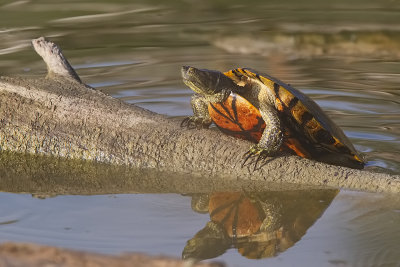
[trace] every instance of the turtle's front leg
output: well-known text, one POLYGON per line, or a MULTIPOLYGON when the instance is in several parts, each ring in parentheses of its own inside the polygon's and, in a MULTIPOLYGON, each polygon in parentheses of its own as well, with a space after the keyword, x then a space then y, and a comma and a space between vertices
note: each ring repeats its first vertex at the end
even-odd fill
POLYGON ((191 99, 191 103, 194 115, 186 118, 182 121, 181 126, 181 127, 194 128, 208 128, 212 122, 211 118, 208 111, 208 102, 209 102, 205 97, 198 94, 194 94, 191 99))
POLYGON ((244 165, 249 158, 254 155, 258 155, 259 157, 258 159, 268 156, 272 156, 279 151, 283 141, 283 134, 281 128, 281 124, 275 107, 265 104, 260 106, 260 112, 263 119, 265 121, 266 127, 258 144, 252 146, 249 151, 245 155, 245 159, 242 165, 244 165))

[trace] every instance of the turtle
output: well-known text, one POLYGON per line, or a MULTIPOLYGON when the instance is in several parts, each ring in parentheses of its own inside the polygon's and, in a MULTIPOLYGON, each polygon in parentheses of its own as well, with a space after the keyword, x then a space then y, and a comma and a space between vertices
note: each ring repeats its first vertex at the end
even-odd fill
POLYGON ((205 69, 199 69, 189 66, 182 66, 182 74, 183 82, 195 92, 191 99, 191 103, 194 115, 186 118, 182 122, 181 127, 201 127, 208 128, 214 119, 218 126, 218 120, 210 115, 209 106, 227 101, 232 95, 238 95, 245 99, 258 110, 265 125, 260 138, 245 154, 246 158, 243 165, 250 156, 257 155, 262 158, 276 155, 287 142, 284 136, 289 136, 296 143, 292 146, 304 155, 297 155, 330 164, 359 169, 364 168, 364 162, 346 135, 311 98, 289 85, 273 77, 248 68, 238 68, 223 72, 205 69))
POLYGON ((282 235, 280 216, 279 212, 281 208, 279 204, 261 201, 258 197, 258 193, 230 192, 214 192, 204 196, 208 198, 208 210, 210 217, 210 221, 191 239, 187 243, 182 254, 183 259, 193 258, 199 260, 216 257, 226 252, 226 250, 233 247, 238 249, 241 254, 249 258, 255 258, 268 257, 275 248, 282 235))
POLYGON ((193 258, 199 260, 216 257, 224 253, 230 248, 236 248, 241 255, 251 259, 257 259, 275 256, 296 244, 327 208, 338 193, 339 189, 327 189, 325 190, 298 190, 255 192, 214 192, 207 194, 197 194, 196 198, 192 198, 192 207, 194 211, 204 213, 204 209, 198 210, 197 208, 207 202, 207 210, 211 220, 187 242, 182 254, 183 259, 193 258), (195 203, 197 202, 201 202, 200 206, 195 203))

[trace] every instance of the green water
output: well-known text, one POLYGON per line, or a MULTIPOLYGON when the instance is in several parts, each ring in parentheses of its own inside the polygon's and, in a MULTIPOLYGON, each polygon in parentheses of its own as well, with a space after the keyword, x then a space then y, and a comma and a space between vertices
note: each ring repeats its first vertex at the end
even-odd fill
MULTIPOLYGON (((289 83, 312 97, 344 131, 365 158, 369 169, 400 174, 400 3, 396 1, 337 1, 329 3, 320 1, 268 1, 76 1, 39 1, 0 1, 0 75, 14 75, 40 77, 47 73, 44 64, 30 47, 30 39, 45 36, 59 44, 83 81, 111 95, 154 111, 172 116, 185 116, 191 114, 190 100, 191 92, 181 81, 179 69, 183 64, 224 71, 236 67, 250 67, 269 74, 289 83)), ((22 162, 19 172, 8 170, 11 165, 2 164, 0 188, 6 193, 0 193, 0 240, 27 241, 85 250, 113 253, 136 251, 180 257, 188 241, 210 221, 210 215, 194 212, 191 208, 191 197, 174 194, 124 194, 110 185, 109 191, 92 191, 93 196, 75 195, 73 190, 64 190, 68 195, 49 198, 46 192, 33 192, 33 187, 16 188, 8 185, 11 180, 23 177, 33 185, 56 184, 72 176, 67 172, 58 175, 52 170, 47 173, 45 162, 40 178, 31 173, 25 173, 22 162), (96 195, 114 192, 115 195, 96 195)), ((394 266, 400 262, 400 201, 397 197, 341 191, 326 207, 298 242, 283 251, 260 260, 247 260, 231 242, 225 253, 217 258, 233 266, 311 266, 394 266)))

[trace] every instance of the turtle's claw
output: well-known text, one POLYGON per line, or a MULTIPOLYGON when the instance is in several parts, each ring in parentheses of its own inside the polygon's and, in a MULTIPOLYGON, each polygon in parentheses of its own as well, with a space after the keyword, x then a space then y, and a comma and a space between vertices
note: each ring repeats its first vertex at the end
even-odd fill
POLYGON ((208 128, 211 123, 211 122, 209 123, 203 119, 198 117, 191 116, 189 117, 185 117, 187 118, 183 119, 180 125, 182 128, 195 129, 195 128, 199 129, 204 128, 208 128))
POLYGON ((198 126, 196 122, 197 121, 195 117, 185 117, 187 118, 183 119, 180 126, 183 128, 194 129, 194 128, 198 128, 198 126))
POLYGON ((255 171, 260 160, 264 159, 269 155, 270 155, 269 151, 265 149, 258 146, 259 145, 254 145, 242 156, 245 157, 245 158, 242 164, 242 168, 244 167, 246 162, 252 157, 258 156, 257 157, 257 158, 254 165, 254 170, 252 171, 255 171))
POLYGON ((259 153, 256 161, 254 165, 254 168, 253 170, 254 172, 257 168, 258 162, 263 159, 265 159, 268 155, 268 153, 267 153, 263 151, 264 152, 259 153))
POLYGON ((180 125, 180 127, 185 128, 189 126, 189 122, 191 118, 189 117, 185 117, 187 118, 183 119, 180 125))
POLYGON ((246 152, 243 156, 245 158, 241 166, 243 168, 248 160, 254 155, 251 153, 251 148, 250 150, 246 152))

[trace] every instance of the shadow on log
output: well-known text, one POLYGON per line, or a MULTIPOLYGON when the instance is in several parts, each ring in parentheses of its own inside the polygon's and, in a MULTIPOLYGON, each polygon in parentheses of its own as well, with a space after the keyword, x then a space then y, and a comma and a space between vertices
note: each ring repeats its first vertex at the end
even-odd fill
MULTIPOLYGON (((262 183, 280 185, 277 187, 288 189, 289 185, 312 187, 330 186, 364 191, 400 193, 400 176, 356 170, 329 165, 293 156, 285 156, 269 159, 255 171, 249 167, 241 167, 243 160, 242 156, 249 146, 248 142, 229 137, 219 132, 206 129, 202 130, 189 130, 180 128, 180 121, 163 116, 113 98, 84 84, 66 60, 57 46, 43 38, 39 38, 32 41, 34 48, 47 64, 48 76, 42 79, 29 79, 0 77, 0 148, 4 151, 52 156, 73 160, 86 160, 109 164, 101 168, 105 170, 124 166, 124 172, 138 172, 133 176, 145 179, 158 179, 161 186, 154 191, 161 192, 162 185, 168 185, 166 191, 174 191, 175 180, 180 179, 188 190, 191 185, 187 181, 202 180, 201 185, 210 188, 221 188, 234 182, 237 186, 262 183)), ((97 191, 93 188, 93 193, 110 193, 114 185, 127 182, 124 175, 113 175, 108 182, 111 187, 109 191, 97 191)), ((85 187, 77 180, 74 187, 80 193, 78 187, 85 187)), ((135 191, 134 180, 129 190, 135 191)), ((49 176, 48 183, 54 183, 49 176)), ((176 187, 175 192, 183 190, 176 187)), ((32 170, 39 167, 32 165, 32 170)), ((12 157, 8 154, 2 157, 12 157)), ((17 174, 13 179, 19 179, 17 174)))

